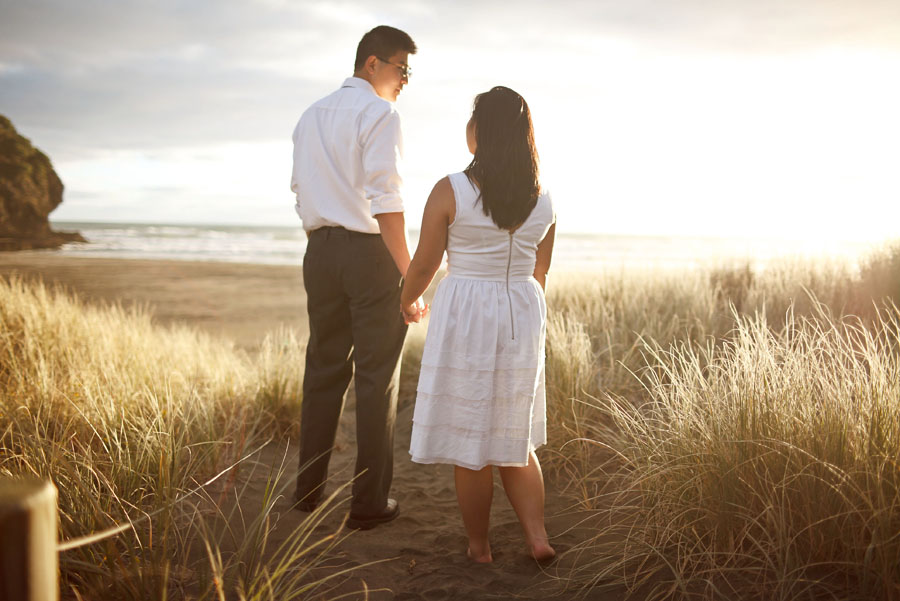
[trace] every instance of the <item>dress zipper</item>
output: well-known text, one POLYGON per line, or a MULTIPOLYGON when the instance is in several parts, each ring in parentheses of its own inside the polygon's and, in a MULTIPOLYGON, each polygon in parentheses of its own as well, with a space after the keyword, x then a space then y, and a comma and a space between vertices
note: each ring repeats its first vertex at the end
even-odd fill
POLYGON ((513 244, 513 232, 509 232, 509 246, 508 259, 506 273, 506 291, 508 299, 509 312, 511 329, 512 340, 515 340, 515 331, 513 314, 510 290, 509 289, 509 277, 513 244))

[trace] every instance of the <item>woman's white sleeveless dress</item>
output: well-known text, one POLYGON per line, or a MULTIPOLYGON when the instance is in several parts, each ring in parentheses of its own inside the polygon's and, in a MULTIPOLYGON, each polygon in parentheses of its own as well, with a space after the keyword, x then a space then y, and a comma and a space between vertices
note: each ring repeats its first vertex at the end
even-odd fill
POLYGON ((478 190, 463 172, 448 176, 456 199, 456 216, 447 233, 448 275, 441 281, 433 300, 417 390, 410 452, 413 461, 421 463, 449 463, 476 470, 488 465, 526 466, 530 452, 546 442, 545 367, 546 305, 542 288, 533 277, 537 246, 555 219, 550 196, 543 192, 528 219, 512 234, 499 228, 483 211, 478 190))

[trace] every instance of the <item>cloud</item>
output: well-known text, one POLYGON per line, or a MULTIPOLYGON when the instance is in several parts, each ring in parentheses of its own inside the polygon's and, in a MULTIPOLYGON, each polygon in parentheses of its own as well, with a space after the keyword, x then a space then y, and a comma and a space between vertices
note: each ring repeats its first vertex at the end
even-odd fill
MULTIPOLYGON (((67 193, 72 200, 96 193, 83 174, 107 181, 106 171, 124 166, 109 158, 111 150, 141 157, 168 157, 155 177, 182 180, 184 173, 173 173, 182 162, 202 169, 203 159, 178 152, 207 147, 214 159, 227 144, 289 144, 290 131, 303 109, 349 76, 359 36, 373 25, 388 23, 407 30, 419 44, 412 87, 400 99, 408 150, 414 148, 409 181, 424 191, 450 167, 467 161, 462 132, 474 94, 500 83, 516 88, 531 102, 547 172, 556 171, 571 199, 593 184, 589 175, 606 165, 602 193, 611 198, 646 186, 645 169, 669 175, 679 187, 708 186, 707 198, 722 197, 697 172, 677 171, 685 140, 695 141, 695 156, 725 156, 725 150, 710 149, 712 143, 740 151, 740 142, 723 134, 730 124, 745 123, 735 135, 760 148, 794 148, 803 155, 802 141, 854 140, 859 111, 872 123, 887 121, 846 150, 870 166, 879 152, 892 160, 897 156, 877 136, 900 132, 892 104, 900 95, 887 81, 900 64, 900 4, 893 0, 565 0, 522 0, 351 2, 278 0, 224 0, 213 2, 110 0, 0 0, 0 109, 21 132, 68 170, 67 193)), ((121 196, 133 182, 125 181, 103 192, 122 210, 121 196)), ((172 197, 195 199, 206 183, 199 180, 172 197)), ((256 175, 275 182, 290 167, 278 164, 256 175)), ((843 156, 807 168, 851 162, 843 156)), ((733 180, 745 172, 740 165, 727 172, 733 180)), ((644 196, 665 193, 659 185, 644 196)), ((100 211, 101 193, 90 205, 100 211)), ((153 195, 142 181, 140 194, 153 195)))
POLYGON ((342 57, 329 46, 340 43, 342 36, 327 31, 327 21, 303 4, 303 10, 274 11, 264 4, 224 2, 199 7, 193 3, 100 3, 17 3, 5 8, 0 40, 0 109, 23 127, 43 132, 56 131, 62 146, 81 151, 87 146, 135 148, 287 136, 285 121, 291 122, 302 106, 308 105, 325 85, 334 86, 334 71, 349 73, 352 57, 342 57), (322 56, 312 48, 324 48, 322 56))
MULTIPOLYGON (((263 137, 276 134, 269 116, 295 113, 349 73, 354 48, 362 32, 381 21, 407 28, 419 42, 423 55, 439 53, 446 57, 446 78, 464 79, 477 72, 483 55, 505 55, 510 70, 526 69, 542 54, 559 56, 560 70, 567 75, 566 62, 584 71, 597 56, 614 63, 616 47, 628 46, 674 52, 788 52, 830 45, 900 49, 900 5, 890 0, 857 2, 826 0, 736 0, 667 2, 659 0, 570 0, 549 6, 541 0, 448 2, 407 1, 383 5, 377 3, 275 0, 198 2, 120 0, 114 3, 103 1, 33 0, 26 2, 2 0, 4 17, 0 29, 0 108, 27 124, 61 128, 81 122, 105 145, 115 141, 127 145, 155 144, 152 133, 165 132, 170 139, 193 145, 201 139, 244 139, 255 129, 263 137), (100 130, 104 123, 117 135, 109 141, 100 130)), ((555 73, 529 72, 530 77, 551 78, 555 73)))
MULTIPOLYGON (((780 0, 680 0, 676 2, 661 0, 569 0, 549 5, 541 0, 522 0, 514 4, 493 0, 476 2, 432 2, 432 17, 453 25, 443 29, 446 37, 490 45, 494 42, 515 44, 522 39, 543 39, 547 47, 600 36, 626 37, 642 44, 682 51, 757 52, 785 52, 838 43, 857 46, 900 49, 900 5, 890 0, 794 0, 787 2, 780 0)), ((429 33, 441 35, 432 29, 429 33)))

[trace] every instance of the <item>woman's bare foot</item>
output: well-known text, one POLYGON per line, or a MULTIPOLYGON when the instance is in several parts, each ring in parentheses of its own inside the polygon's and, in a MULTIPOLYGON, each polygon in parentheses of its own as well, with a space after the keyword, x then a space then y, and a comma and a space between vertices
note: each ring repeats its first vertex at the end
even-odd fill
POLYGON ((469 559, 477 563, 491 563, 493 561, 489 545, 483 549, 479 549, 480 552, 477 553, 473 551, 471 545, 467 550, 466 554, 469 559))
POLYGON ((550 546, 548 542, 544 541, 543 542, 535 543, 530 546, 529 554, 537 561, 542 563, 544 562, 548 562, 554 559, 556 555, 556 551, 550 546))

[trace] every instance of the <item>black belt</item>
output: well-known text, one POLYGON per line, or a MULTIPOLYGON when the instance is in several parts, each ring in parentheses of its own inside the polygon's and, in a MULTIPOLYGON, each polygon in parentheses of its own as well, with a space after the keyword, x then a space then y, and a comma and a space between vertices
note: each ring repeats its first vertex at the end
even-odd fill
POLYGON ((348 235, 352 236, 375 237, 380 237, 380 234, 361 232, 347 229, 341 226, 322 226, 311 231, 309 235, 314 235, 320 232, 327 234, 333 232, 344 232, 348 235))

